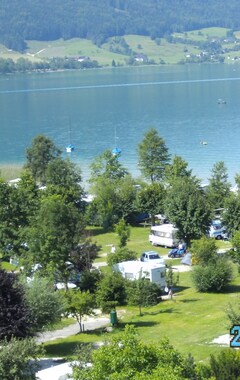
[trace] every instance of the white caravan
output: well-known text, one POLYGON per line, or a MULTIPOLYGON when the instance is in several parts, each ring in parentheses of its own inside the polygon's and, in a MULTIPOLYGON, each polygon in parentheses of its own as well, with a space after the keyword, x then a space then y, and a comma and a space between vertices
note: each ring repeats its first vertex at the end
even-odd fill
POLYGON ((164 289, 166 286, 166 266, 163 264, 152 264, 147 262, 135 261, 126 261, 114 265, 113 268, 116 271, 120 272, 124 278, 132 280, 136 280, 141 278, 145 278, 150 280, 150 282, 157 284, 160 288, 164 289))
POLYGON ((161 224, 163 225, 153 226, 152 225, 149 237, 149 242, 153 243, 152 244, 152 245, 156 245, 173 248, 177 246, 179 242, 179 238, 177 237, 178 229, 171 224, 161 224))

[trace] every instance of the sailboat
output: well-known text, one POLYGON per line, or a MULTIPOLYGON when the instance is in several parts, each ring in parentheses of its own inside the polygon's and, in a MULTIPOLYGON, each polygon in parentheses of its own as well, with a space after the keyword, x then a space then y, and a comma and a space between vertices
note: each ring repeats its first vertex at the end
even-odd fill
POLYGON ((66 148, 66 152, 69 153, 71 153, 75 148, 75 147, 71 142, 71 122, 69 122, 69 139, 70 143, 69 144, 66 148))
POLYGON ((117 148, 117 141, 118 137, 116 135, 116 126, 115 129, 115 147, 116 148, 112 149, 112 154, 115 156, 120 156, 121 152, 121 150, 118 146, 117 148))

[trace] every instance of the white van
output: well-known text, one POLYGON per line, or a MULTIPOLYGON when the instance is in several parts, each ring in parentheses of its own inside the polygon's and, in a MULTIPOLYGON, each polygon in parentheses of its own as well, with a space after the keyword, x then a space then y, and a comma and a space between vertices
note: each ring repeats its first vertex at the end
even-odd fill
POLYGON ((171 224, 161 224, 163 225, 156 226, 152 226, 151 229, 149 237, 149 242, 151 242, 153 246, 154 245, 158 245, 171 248, 177 246, 179 242, 179 238, 177 237, 178 229, 171 224))

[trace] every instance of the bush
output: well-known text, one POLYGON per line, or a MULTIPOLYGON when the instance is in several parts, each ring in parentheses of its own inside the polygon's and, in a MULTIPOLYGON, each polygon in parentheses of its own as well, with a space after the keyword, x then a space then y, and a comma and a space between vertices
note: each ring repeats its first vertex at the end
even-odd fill
POLYGON ((0 376, 1 380, 31 380, 36 379, 35 373, 38 369, 39 365, 38 359, 43 356, 42 347, 36 344, 33 339, 28 339, 20 340, 13 338, 8 342, 5 340, 0 342, 1 349, 0 350, 0 376))
POLYGON ((159 303, 161 294, 162 294, 161 290, 157 284, 152 283, 148 280, 144 278, 141 279, 133 281, 130 280, 126 281, 127 301, 129 305, 141 306, 146 307, 155 305, 159 303))
POLYGON ((126 302, 126 298, 125 281, 120 273, 112 273, 107 275, 100 281, 96 294, 97 303, 103 312, 109 312, 113 307, 120 305, 124 305, 126 302))
POLYGON ((202 292, 219 292, 225 288, 231 281, 233 277, 233 268, 230 262, 223 258, 218 258, 215 262, 204 266, 197 266, 193 269, 192 274, 192 278, 197 291, 202 292))
POLYGON ((19 283, 17 275, 13 273, 9 273, 4 270, 0 269, 0 339, 10 339, 13 337, 23 338, 31 335, 31 329, 30 312, 27 306, 25 299, 24 291, 23 287, 19 283))
POLYGON ((211 356, 210 361, 211 374, 213 375, 215 379, 222 380, 235 380, 240 379, 240 352, 236 350, 232 349, 228 349, 221 352, 217 357, 211 356))
POLYGON ((126 261, 136 260, 137 258, 137 253, 128 249, 129 248, 124 247, 122 248, 118 248, 115 253, 112 253, 108 254, 107 259, 107 264, 111 266, 111 267, 115 264, 126 261))
POLYGON ((62 315, 65 310, 66 305, 61 293, 57 291, 55 291, 54 284, 50 281, 48 279, 35 276, 33 280, 28 283, 24 283, 26 303, 30 312, 31 328, 33 332, 37 332, 43 330, 47 330, 51 324, 58 322, 61 318, 62 315))
POLYGON ((230 323, 230 328, 234 325, 240 325, 240 299, 238 296, 238 299, 233 303, 235 304, 230 303, 227 308, 226 313, 230 323))
POLYGON ((216 244, 215 239, 204 237, 201 238, 201 239, 193 241, 191 248, 192 258, 194 262, 195 263, 201 265, 207 265, 211 262, 214 262, 217 258, 217 248, 216 244))

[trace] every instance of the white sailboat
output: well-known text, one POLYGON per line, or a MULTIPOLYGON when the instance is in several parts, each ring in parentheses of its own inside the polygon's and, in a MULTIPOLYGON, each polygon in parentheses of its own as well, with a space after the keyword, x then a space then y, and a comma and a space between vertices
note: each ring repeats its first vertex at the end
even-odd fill
POLYGON ((69 122, 69 144, 66 148, 66 152, 68 153, 72 153, 70 152, 74 151, 75 147, 71 142, 71 122, 69 122))

